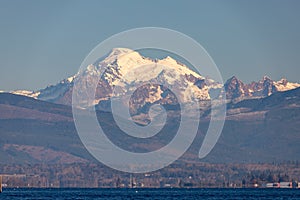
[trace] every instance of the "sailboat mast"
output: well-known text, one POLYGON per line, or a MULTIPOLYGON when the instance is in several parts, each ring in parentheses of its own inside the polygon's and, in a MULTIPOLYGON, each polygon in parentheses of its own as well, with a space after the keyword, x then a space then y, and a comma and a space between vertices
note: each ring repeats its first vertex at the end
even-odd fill
POLYGON ((132 174, 130 174, 130 188, 133 188, 133 185, 132 174))
POLYGON ((0 175, 0 193, 2 193, 2 175, 0 175))

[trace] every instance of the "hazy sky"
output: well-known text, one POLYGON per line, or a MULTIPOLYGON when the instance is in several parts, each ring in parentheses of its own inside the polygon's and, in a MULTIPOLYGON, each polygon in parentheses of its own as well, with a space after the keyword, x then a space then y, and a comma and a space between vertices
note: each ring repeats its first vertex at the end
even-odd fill
POLYGON ((76 73, 85 56, 100 42, 112 35, 128 29, 147 26, 155 26, 169 28, 185 33, 203 45, 219 67, 224 79, 236 75, 244 81, 258 80, 265 74, 276 80, 286 76, 290 81, 300 81, 300 1, 296 0, 250 0, 190 1, 186 0, 178 1, 171 0, 167 1, 157 0, 145 1, 141 0, 95 1, 27 0, 0 0, 0 90, 28 89, 33 90, 46 87, 76 73))

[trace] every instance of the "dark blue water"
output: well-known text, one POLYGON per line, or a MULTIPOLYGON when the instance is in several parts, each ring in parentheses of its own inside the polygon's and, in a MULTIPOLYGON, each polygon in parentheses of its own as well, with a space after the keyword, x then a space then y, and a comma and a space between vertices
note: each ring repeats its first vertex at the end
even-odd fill
POLYGON ((0 199, 4 199, 13 200, 17 199, 32 200, 38 199, 42 200, 47 199, 105 199, 119 200, 140 199, 155 199, 159 200, 188 199, 192 200, 205 199, 215 200, 218 199, 234 199, 239 200, 243 199, 268 200, 279 200, 294 199, 292 200, 300 199, 300 189, 229 189, 5 189, 0 195, 0 199))

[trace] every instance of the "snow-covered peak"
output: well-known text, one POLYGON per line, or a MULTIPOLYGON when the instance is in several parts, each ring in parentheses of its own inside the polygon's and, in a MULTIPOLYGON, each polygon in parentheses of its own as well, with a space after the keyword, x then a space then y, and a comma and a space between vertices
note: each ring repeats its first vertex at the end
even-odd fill
POLYGON ((40 93, 38 92, 31 91, 25 90, 18 90, 10 92, 13 94, 25 96, 34 98, 36 99, 40 93))
POLYGON ((72 77, 67 78, 67 80, 69 83, 73 82, 73 81, 75 78, 75 76, 70 76, 72 77))
POLYGON ((166 57, 160 60, 160 62, 165 62, 175 64, 177 64, 177 61, 171 57, 169 56, 166 57))
POLYGON ((92 64, 90 64, 90 66, 89 64, 84 72, 85 74, 94 75, 99 75, 100 72, 96 66, 92 64))
POLYGON ((263 81, 270 80, 271 80, 271 78, 267 76, 263 76, 263 80, 262 78, 263 81))
MULTIPOLYGON (((105 58, 87 66, 75 75, 65 79, 55 85, 50 86, 37 92, 22 90, 10 92, 10 93, 36 98, 47 101, 66 104, 70 105, 72 98, 72 91, 75 79, 80 83, 82 91, 86 91, 92 83, 98 84, 95 102, 106 101, 114 95, 117 97, 126 97, 131 91, 134 85, 140 85, 148 82, 154 85, 147 87, 145 86, 141 92, 137 92, 137 97, 142 104, 146 102, 152 103, 156 101, 169 102, 174 102, 173 97, 167 95, 166 88, 175 89, 179 93, 179 98, 185 102, 189 102, 195 99, 202 100, 206 100, 210 99, 210 89, 221 89, 224 86, 211 79, 203 77, 175 59, 169 56, 162 59, 153 59, 142 56, 139 52, 126 48, 115 48, 105 58), (157 83, 162 83, 163 87, 157 85, 157 83), (96 81, 95 77, 101 78, 96 81), (148 92, 150 95, 144 95, 148 92), (113 94, 113 89, 116 89, 113 94), (154 95, 153 91, 157 92, 154 95)), ((285 78, 275 82, 265 75, 259 82, 253 82, 249 84, 245 84, 234 76, 225 83, 226 94, 227 98, 235 99, 240 98, 255 98, 268 96, 278 91, 286 91, 300 87, 300 83, 290 83, 285 78)))
POLYGON ((132 50, 127 48, 114 48, 109 54, 103 61, 105 63, 110 64, 114 62, 120 58, 121 57, 125 55, 127 55, 133 52, 136 52, 132 50))
POLYGON ((120 56, 118 55, 127 54, 133 51, 132 49, 126 48, 113 48, 109 55, 109 57, 115 55, 120 56))
POLYGON ((193 71, 186 66, 180 63, 171 57, 169 56, 167 56, 167 57, 161 60, 158 60, 157 63, 161 65, 170 67, 171 68, 181 74, 192 75, 197 78, 205 79, 198 74, 193 71))
POLYGON ((283 85, 287 85, 288 82, 286 78, 282 78, 282 79, 274 83, 277 83, 283 85))
POLYGON ((232 83, 236 84, 240 82, 241 82, 236 76, 232 76, 231 78, 227 80, 226 84, 229 85, 227 84, 232 84, 232 83))
POLYGON ((300 87, 300 84, 298 83, 296 83, 288 82, 287 79, 284 78, 276 82, 274 82, 274 86, 276 87, 277 91, 286 91, 294 89, 300 87))
POLYGON ((117 57, 117 64, 120 68, 121 70, 125 68, 128 70, 132 69, 133 68, 140 67, 140 66, 149 64, 154 63, 151 59, 144 58, 144 57, 139 54, 139 53, 135 51, 132 51, 126 54, 122 54, 117 57))
POLYGON ((188 85, 193 88, 191 91, 192 95, 187 94, 182 90, 182 98, 186 100, 185 96, 196 96, 202 99, 209 99, 208 90, 204 81, 206 79, 183 64, 180 63, 173 58, 169 56, 162 59, 153 59, 142 56, 139 52, 129 49, 117 48, 112 50, 108 56, 94 66, 92 65, 86 68, 86 72, 90 72, 104 68, 106 72, 102 75, 106 82, 110 87, 114 87, 118 86, 121 92, 118 95, 126 94, 131 86, 136 83, 153 82, 159 81, 167 86, 176 87, 177 89, 181 89, 188 85), (202 80, 204 84, 200 84, 202 80))
POLYGON ((168 56, 166 58, 159 60, 155 60, 148 58, 146 58, 141 55, 136 51, 126 48, 114 48, 109 55, 109 56, 104 59, 99 65, 103 62, 111 66, 112 67, 117 67, 120 73, 120 74, 124 75, 128 73, 129 71, 145 65, 156 65, 154 64, 162 65, 169 68, 172 68, 180 73, 189 75, 190 74, 196 77, 197 78, 201 78, 201 76, 188 68, 188 67, 180 63, 172 57, 168 56), (118 66, 113 66, 111 65, 116 62, 118 66))
POLYGON ((163 77, 167 82, 167 83, 172 84, 176 81, 180 81, 180 76, 188 76, 192 75, 195 79, 204 79, 203 77, 191 70, 186 66, 180 63, 171 57, 169 56, 160 60, 158 59, 154 60, 150 58, 147 58, 139 54, 139 52, 128 49, 121 48, 117 48, 112 50, 108 57, 98 63, 98 68, 100 68, 104 65, 107 69, 104 76, 110 85, 126 85, 130 84, 134 82, 147 81, 157 78, 159 75, 163 77))
POLYGON ((230 79, 226 82, 225 87, 227 92, 227 96, 231 98, 250 97, 264 97, 269 96, 274 93, 280 91, 286 91, 294 89, 300 87, 300 83, 292 83, 287 81, 287 79, 283 78, 282 79, 278 81, 274 81, 267 76, 264 76, 262 79, 257 82, 253 82, 249 84, 245 84, 241 81, 234 77, 230 79))

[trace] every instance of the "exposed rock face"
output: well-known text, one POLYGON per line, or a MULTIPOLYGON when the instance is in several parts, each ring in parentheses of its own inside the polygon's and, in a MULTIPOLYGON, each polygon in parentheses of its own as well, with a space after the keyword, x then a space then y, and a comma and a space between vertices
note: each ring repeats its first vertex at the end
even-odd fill
POLYGON ((264 76, 263 79, 257 82, 253 82, 249 84, 245 84, 240 80, 235 77, 233 77, 226 82, 224 86, 226 93, 227 99, 246 98, 261 98, 269 96, 277 92, 279 92, 291 90, 300 87, 300 84, 296 83, 291 83, 286 80, 287 79, 282 79, 279 81, 274 81, 269 78, 270 77, 264 76))
MULTIPOLYGON (((220 90, 223 86, 213 80, 206 78, 191 70, 186 66, 182 64, 170 57, 155 60, 141 56, 138 52, 129 49, 121 48, 117 48, 112 50, 108 56, 88 66, 77 74, 62 81, 56 85, 50 86, 37 92, 27 91, 15 91, 14 93, 35 98, 46 101, 68 105, 72 105, 72 93, 75 81, 80 87, 78 97, 85 106, 92 106, 97 105, 98 109, 109 110, 110 102, 110 98, 120 98, 127 102, 130 98, 130 108, 132 113, 136 113, 144 109, 143 107, 157 103, 165 105, 175 105, 179 102, 188 103, 195 100, 205 101, 216 98, 211 95, 213 90, 220 90), (98 85, 94 96, 89 96, 92 85, 98 85)), ((263 77, 261 81, 246 84, 234 76, 225 83, 224 88, 226 92, 226 96, 229 100, 267 97, 279 91, 286 91, 300 87, 299 83, 291 83, 284 79, 276 82, 267 77, 263 77)))
POLYGON ((246 85, 241 81, 234 76, 225 83, 224 87, 226 92, 226 96, 228 99, 232 99, 241 97, 245 97, 250 96, 250 94, 247 85, 246 85))
POLYGON ((50 86, 45 89, 39 91, 38 99, 62 104, 71 105, 72 95, 72 90, 76 80, 80 88, 80 93, 78 98, 82 98, 83 104, 86 99, 94 99, 86 103, 90 106, 96 105, 103 110, 107 110, 108 102, 111 98, 124 98, 124 101, 130 99, 130 104, 131 112, 136 113, 144 109, 144 106, 156 103, 162 104, 175 105, 180 101, 186 103, 196 100, 210 100, 209 92, 210 88, 221 88, 222 86, 212 80, 208 80, 191 70, 186 66, 169 57, 159 60, 153 60, 142 56, 137 52, 127 49, 113 49, 111 53, 104 59, 96 63, 89 65, 86 69, 54 86, 50 86), (93 84, 97 84, 95 97, 88 97, 89 90, 93 84))

